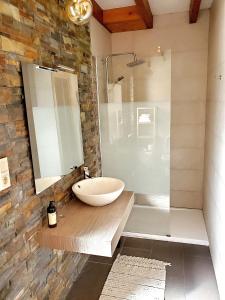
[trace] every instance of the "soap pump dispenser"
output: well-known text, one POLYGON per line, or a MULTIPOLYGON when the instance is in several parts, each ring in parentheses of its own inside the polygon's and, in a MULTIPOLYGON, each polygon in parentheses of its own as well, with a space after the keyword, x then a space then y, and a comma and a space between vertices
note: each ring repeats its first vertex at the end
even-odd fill
POLYGON ((55 203, 54 201, 50 201, 49 205, 47 209, 48 219, 48 224, 49 228, 53 228, 57 226, 57 213, 55 203))

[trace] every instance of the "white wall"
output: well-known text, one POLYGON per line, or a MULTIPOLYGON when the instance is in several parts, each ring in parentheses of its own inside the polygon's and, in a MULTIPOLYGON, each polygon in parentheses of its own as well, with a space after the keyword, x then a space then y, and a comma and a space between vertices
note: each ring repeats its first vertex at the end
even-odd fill
POLYGON ((106 56, 110 55, 112 52, 112 48, 111 33, 105 28, 93 17, 92 17, 90 21, 90 28, 91 44, 91 48, 92 54, 95 58, 96 67, 97 73, 97 77, 98 101, 100 102, 104 102, 107 94, 106 87, 105 68, 104 70, 103 60, 104 60, 106 56))
POLYGON ((105 28, 104 28, 93 16, 90 21, 90 29, 91 43, 91 47, 92 55, 98 57, 104 57, 112 53, 111 33, 105 28))
POLYGON ((206 156, 205 160, 204 197, 204 212, 210 243, 211 252, 220 293, 221 300, 225 299, 225 238, 225 150, 225 0, 215 0, 211 10, 210 19, 209 48, 208 79, 207 107, 206 130, 206 156), (220 81, 220 74, 222 76, 220 81))
POLYGON ((208 36, 209 16, 209 10, 200 11, 200 16, 197 23, 190 25, 188 21, 188 13, 182 13, 163 15, 154 17, 154 28, 150 30, 145 30, 112 34, 112 53, 120 52, 133 51, 140 57, 155 55, 157 47, 160 45, 162 50, 172 49, 172 117, 171 121, 172 125, 171 132, 171 205, 177 207, 202 208, 202 192, 204 153, 205 112, 207 73, 208 36))

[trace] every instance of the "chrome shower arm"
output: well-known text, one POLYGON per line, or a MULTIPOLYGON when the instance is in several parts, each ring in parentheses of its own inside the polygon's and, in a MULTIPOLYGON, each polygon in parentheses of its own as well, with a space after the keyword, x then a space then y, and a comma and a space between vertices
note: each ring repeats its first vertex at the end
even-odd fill
POLYGON ((131 56, 136 57, 136 54, 133 52, 126 52, 122 53, 116 53, 109 55, 105 58, 106 60, 106 61, 110 58, 116 56, 129 55, 133 55, 131 56))
MULTIPOLYGON (((136 57, 136 54, 133 52, 126 52, 122 53, 117 53, 109 55, 105 58, 106 70, 106 83, 108 87, 109 79, 108 64, 108 62, 110 58, 118 56, 131 55, 132 55, 135 61, 136 57)), ((108 91, 107 93, 107 98, 108 96, 108 91)))

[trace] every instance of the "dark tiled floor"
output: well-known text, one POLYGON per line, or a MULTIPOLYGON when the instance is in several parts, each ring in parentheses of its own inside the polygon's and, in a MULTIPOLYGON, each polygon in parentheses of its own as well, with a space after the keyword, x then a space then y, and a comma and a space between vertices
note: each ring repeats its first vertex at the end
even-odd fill
POLYGON ((209 250, 208 247, 158 241, 138 239, 128 238, 122 238, 121 245, 112 258, 101 257, 95 256, 91 256, 84 269, 73 286, 66 300, 95 300, 99 299, 100 294, 112 264, 118 253, 135 256, 151 258, 162 260, 171 263, 172 266, 167 269, 166 291, 165 298, 167 300, 219 300, 218 292, 213 268, 209 250))

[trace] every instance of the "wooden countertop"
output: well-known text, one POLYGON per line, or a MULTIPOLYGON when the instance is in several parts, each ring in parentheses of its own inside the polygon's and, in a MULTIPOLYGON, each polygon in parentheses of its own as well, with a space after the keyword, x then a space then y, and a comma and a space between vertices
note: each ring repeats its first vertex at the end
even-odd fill
POLYGON ((103 256, 112 256, 115 249, 120 238, 130 213, 134 203, 134 196, 133 192, 124 191, 117 200, 107 206, 99 207, 93 207, 85 204, 78 200, 71 201, 61 209, 58 211, 58 224, 56 228, 48 228, 47 225, 41 230, 38 237, 40 245, 48 248, 103 256))

